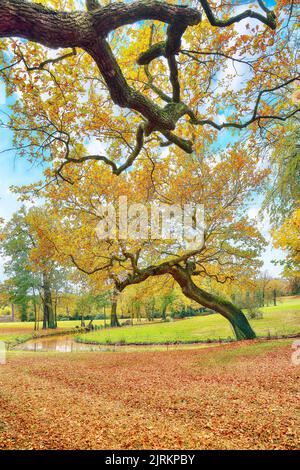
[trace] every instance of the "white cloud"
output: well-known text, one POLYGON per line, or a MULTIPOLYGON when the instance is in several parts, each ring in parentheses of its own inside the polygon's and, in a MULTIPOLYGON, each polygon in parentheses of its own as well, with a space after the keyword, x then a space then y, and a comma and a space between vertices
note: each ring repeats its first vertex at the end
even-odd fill
POLYGON ((96 139, 90 139, 88 144, 86 146, 88 155, 102 155, 106 156, 107 151, 104 143, 99 141, 96 139))

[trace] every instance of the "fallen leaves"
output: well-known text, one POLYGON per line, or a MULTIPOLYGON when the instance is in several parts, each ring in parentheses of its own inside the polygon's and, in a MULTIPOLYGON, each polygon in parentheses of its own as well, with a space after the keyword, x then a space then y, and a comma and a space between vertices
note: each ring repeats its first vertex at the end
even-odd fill
POLYGON ((0 368, 0 449, 294 449, 299 447, 297 412, 300 369, 290 364, 290 347, 285 345, 264 351, 258 355, 247 354, 252 348, 261 346, 247 343, 243 346, 230 345, 220 348, 198 349, 157 352, 117 353, 74 353, 68 354, 50 353, 11 353, 7 365, 0 368), (231 361, 224 363, 220 360, 226 352, 233 353, 231 361))

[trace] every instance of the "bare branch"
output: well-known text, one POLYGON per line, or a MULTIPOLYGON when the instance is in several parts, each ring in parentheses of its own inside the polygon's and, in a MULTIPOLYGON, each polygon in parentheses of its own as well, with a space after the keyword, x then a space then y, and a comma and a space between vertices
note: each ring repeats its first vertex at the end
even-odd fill
POLYGON ((209 119, 198 119, 197 117, 191 118, 191 123, 197 125, 209 125, 213 127, 218 130, 225 128, 232 128, 243 129, 247 127, 251 124, 257 121, 262 120, 269 120, 273 119, 277 120, 284 121, 288 119, 296 114, 300 111, 298 108, 285 115, 270 115, 272 114, 265 115, 257 114, 257 113, 261 98, 265 93, 270 93, 278 90, 284 87, 297 80, 299 80, 299 76, 292 78, 281 84, 272 88, 268 89, 261 90, 258 94, 255 104, 253 112, 252 117, 243 123, 230 122, 228 123, 219 124, 209 119))
POLYGON ((131 153, 124 163, 118 167, 115 162, 111 160, 105 156, 99 155, 90 155, 78 158, 73 158, 68 156, 68 150, 65 161, 60 165, 56 172, 60 177, 70 183, 71 181, 67 179, 62 175, 62 171, 65 166, 71 163, 79 164, 90 160, 101 161, 110 166, 114 175, 119 175, 133 164, 133 163, 138 156, 143 147, 144 139, 144 133, 143 124, 139 124, 136 134, 136 144, 131 153))
POLYGON ((262 1, 263 0, 258 0, 259 5, 263 8, 267 15, 266 17, 261 14, 251 10, 247 10, 229 19, 225 20, 220 20, 216 18, 209 4, 208 0, 198 0, 201 5, 202 6, 209 21, 212 26, 222 27, 226 27, 238 22, 244 19, 249 18, 254 18, 258 20, 266 25, 272 29, 276 29, 276 17, 274 13, 266 8, 262 1))

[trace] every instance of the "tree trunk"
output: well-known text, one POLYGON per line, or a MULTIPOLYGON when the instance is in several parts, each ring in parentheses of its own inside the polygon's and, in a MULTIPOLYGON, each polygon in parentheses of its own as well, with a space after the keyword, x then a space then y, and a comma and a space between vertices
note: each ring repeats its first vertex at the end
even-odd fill
POLYGON ((33 286, 33 301, 34 317, 34 329, 35 331, 38 330, 38 326, 37 309, 35 293, 35 289, 33 286))
POLYGON ((87 326, 88 330, 93 331, 95 328, 93 324, 93 320, 92 318, 89 322, 88 327, 87 326))
POLYGON ((58 295, 57 292, 55 296, 54 309, 54 318, 55 328, 57 328, 57 311, 58 299, 58 295))
POLYGON ((137 307, 137 322, 140 323, 141 321, 141 308, 140 303, 137 307))
POLYGON ((117 307, 118 293, 117 289, 114 289, 113 292, 112 296, 111 313, 111 327, 118 327, 120 326, 119 321, 117 315, 117 307))
POLYGON ((43 325, 43 329, 49 328, 54 329, 56 328, 54 311, 53 309, 52 298, 49 280, 48 276, 44 273, 43 274, 43 289, 44 293, 43 302, 44 314, 43 325))
POLYGON ((104 304, 103 308, 104 322, 104 327, 105 329, 107 325, 106 324, 106 308, 104 304))
POLYGON ((48 309, 47 309, 43 298, 43 324, 42 329, 47 329, 48 327, 48 309))
POLYGON ((170 273, 180 286, 184 294, 189 298, 208 308, 209 308, 219 313, 227 319, 231 324, 234 330, 237 340, 252 339, 256 337, 256 336, 249 323, 242 311, 230 302, 222 299, 215 295, 207 292, 195 285, 188 270, 177 265, 170 270, 170 273))
POLYGON ((15 320, 15 307, 13 303, 11 305, 11 321, 14 322, 15 320))

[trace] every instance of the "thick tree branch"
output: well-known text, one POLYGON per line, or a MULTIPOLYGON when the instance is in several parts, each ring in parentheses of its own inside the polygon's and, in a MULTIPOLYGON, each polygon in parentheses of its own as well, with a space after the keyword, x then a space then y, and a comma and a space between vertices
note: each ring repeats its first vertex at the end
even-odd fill
MULTIPOLYGON (((243 124, 235 123, 227 123, 219 125, 208 119, 199 119, 180 99, 180 85, 178 77, 178 69, 175 55, 179 53, 183 34, 188 26, 197 25, 201 20, 201 12, 183 5, 175 5, 157 0, 140 0, 133 3, 113 3, 102 7, 97 0, 86 0, 87 11, 78 11, 70 12, 53 10, 38 3, 33 3, 22 0, 0 0, 1 13, 0 20, 0 37, 19 37, 53 48, 81 48, 90 54, 96 63, 115 104, 134 110, 141 114, 147 120, 138 131, 136 147, 126 162, 119 169, 115 163, 103 156, 92 156, 84 157, 76 162, 92 159, 101 160, 110 165, 114 173, 118 174, 132 164, 142 148, 144 136, 148 136, 154 131, 160 131, 167 139, 167 144, 174 143, 188 153, 192 152, 192 143, 173 134, 177 122, 183 115, 188 114, 194 124, 201 125, 209 124, 217 129, 228 127, 242 128, 259 119, 278 118, 274 116, 261 116, 257 114, 257 109, 250 120, 243 124), (129 86, 106 39, 107 35, 117 28, 143 20, 157 20, 168 24, 166 41, 153 45, 139 57, 138 63, 146 66, 154 59, 162 56, 167 58, 170 71, 170 81, 172 88, 172 99, 155 87, 153 81, 149 80, 149 86, 167 103, 165 107, 160 107, 140 92, 129 86)), ((220 20, 216 18, 207 0, 199 0, 212 26, 225 27, 249 17, 257 19, 274 30, 276 25, 275 16, 265 5, 262 0, 257 0, 265 15, 248 10, 227 20, 220 20)), ((55 63, 55 59, 42 63, 37 69, 42 69, 49 63, 55 63)), ((69 54, 65 54, 56 60, 68 57, 69 54)), ((73 159, 66 159, 68 164, 73 159)))
POLYGON ((115 279, 116 284, 119 291, 123 290, 128 286, 134 284, 138 284, 149 278, 153 276, 157 276, 170 273, 171 269, 175 266, 185 262, 189 259, 200 254, 204 247, 200 249, 190 251, 180 256, 176 256, 170 260, 161 263, 157 265, 152 265, 146 268, 135 270, 134 269, 132 273, 128 274, 126 278, 121 280, 115 279))
POLYGON ((133 109, 143 115, 148 121, 148 125, 145 126, 145 135, 147 136, 155 129, 163 129, 174 130, 176 125, 175 114, 170 112, 169 108, 161 108, 141 93, 129 86, 116 60, 108 43, 104 40, 98 40, 91 45, 86 46, 86 50, 94 59, 107 85, 114 103, 126 108, 133 109))
POLYGON ((37 3, 32 3, 25 0, 0 0, 1 15, 0 20, 0 37, 20 37, 52 48, 81 47, 94 41, 97 36, 105 37, 112 31, 122 26, 143 20, 157 20, 169 24, 180 16, 184 22, 190 25, 196 25, 202 18, 198 11, 183 6, 173 5, 156 0, 140 1, 133 3, 113 3, 90 12, 82 11, 68 12, 51 9, 37 3))
POLYGON ((69 12, 57 11, 46 7, 38 3, 31 3, 24 0, 0 0, 0 37, 18 37, 42 44, 51 48, 71 48, 79 46, 84 40, 87 35, 91 37, 92 26, 90 20, 90 14, 83 12, 69 12))

